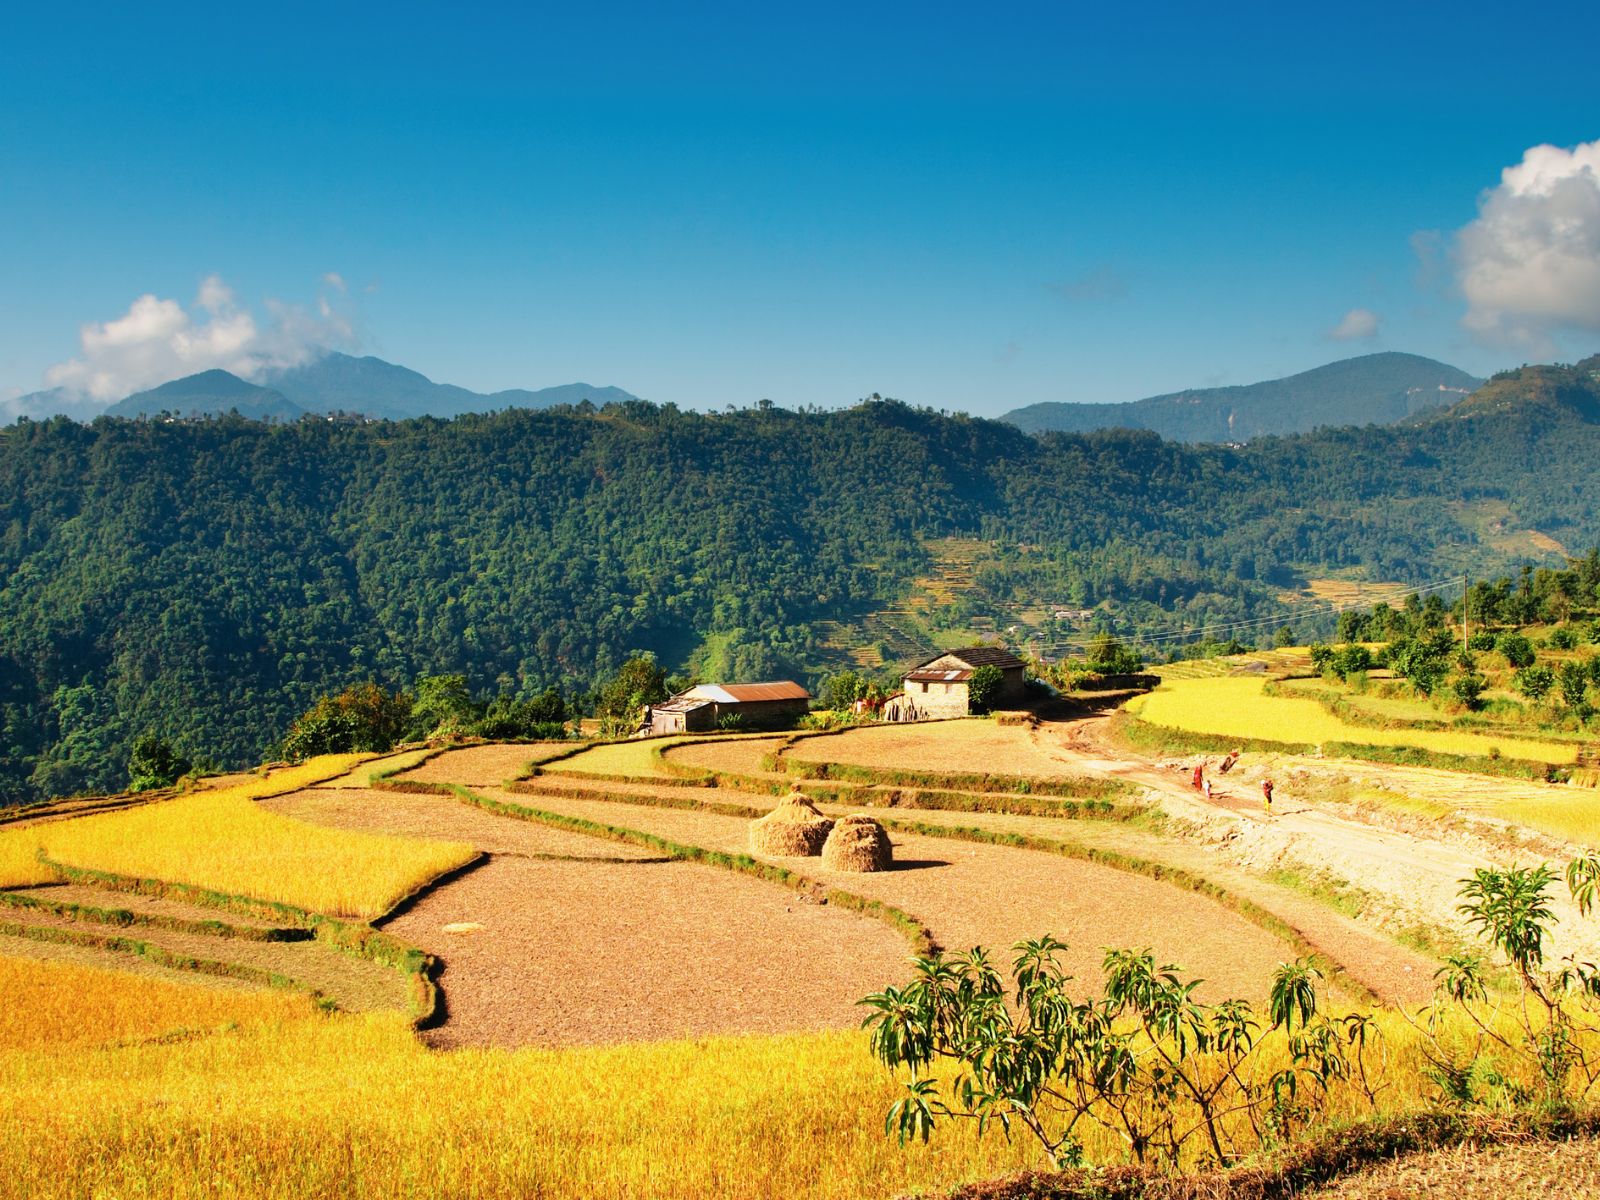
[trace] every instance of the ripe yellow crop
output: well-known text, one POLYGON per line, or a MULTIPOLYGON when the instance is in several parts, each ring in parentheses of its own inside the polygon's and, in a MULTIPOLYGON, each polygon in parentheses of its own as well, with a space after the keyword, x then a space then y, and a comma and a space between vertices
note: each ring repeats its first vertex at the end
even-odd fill
POLYGON ((1408 729, 1381 729, 1347 724, 1313 700, 1263 694, 1265 680, 1257 676, 1171 679, 1156 690, 1129 703, 1128 710, 1150 724, 1203 734, 1301 744, 1339 742, 1392 747, 1413 747, 1446 755, 1487 756, 1494 750, 1508 757, 1557 764, 1574 762, 1577 745, 1467 732, 1408 729))
POLYGON ((104 1044, 153 1038, 181 1031, 206 1033, 227 1026, 281 1022, 311 1017, 316 1011, 308 998, 297 993, 258 990, 201 982, 178 982, 68 963, 0 956, 0 992, 7 1000, 0 1008, 0 1051, 104 1044))
POLYGON ((118 812, 38 825, 22 830, 52 860, 75 867, 179 883, 288 904, 336 916, 371 918, 380 915, 425 882, 469 860, 475 852, 466 844, 336 830, 310 824, 258 807, 252 798, 287 791, 347 772, 362 757, 345 755, 315 759, 302 766, 233 787, 195 793, 118 812))

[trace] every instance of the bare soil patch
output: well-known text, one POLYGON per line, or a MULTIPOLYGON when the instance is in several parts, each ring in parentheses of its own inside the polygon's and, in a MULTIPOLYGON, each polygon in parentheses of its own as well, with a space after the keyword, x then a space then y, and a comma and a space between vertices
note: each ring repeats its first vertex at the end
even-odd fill
POLYGON ((906 975, 906 944, 898 934, 876 921, 808 901, 782 887, 688 863, 612 863, 495 858, 485 866, 429 893, 384 928, 440 957, 446 965, 440 979, 448 1021, 426 1036, 438 1046, 566 1045, 752 1032, 771 1033, 855 1026, 861 1018, 854 1001, 906 975), (480 924, 478 931, 446 933, 443 926, 480 924))
POLYGON ((329 791, 313 789, 264 800, 262 804, 295 818, 331 827, 387 834, 470 842, 477 849, 496 855, 540 858, 565 857, 605 860, 659 858, 653 851, 496 816, 450 797, 378 791, 329 791))
POLYGON ((529 765, 574 747, 571 742, 546 742, 542 743, 494 743, 449 750, 412 769, 398 774, 397 779, 447 783, 457 783, 469 786, 495 786, 525 774, 529 765))
POLYGON ((1546 1200, 1550 1197, 1600 1195, 1600 1139, 1586 1138, 1563 1142, 1538 1141, 1475 1146, 1468 1144, 1404 1157, 1338 1181, 1306 1195, 1321 1200, 1407 1200, 1436 1197, 1445 1200, 1546 1200))
POLYGON ((872 768, 979 774, 988 773, 1045 778, 1073 775, 1061 761, 1039 749, 1026 726, 1001 726, 986 720, 957 720, 919 724, 862 726, 834 735, 800 739, 786 754, 787 759, 809 762, 835 762, 872 768))
MULTIPOLYGON (((1094 864, 1036 851, 895 833, 893 870, 868 875, 828 871, 817 859, 773 859, 792 871, 905 909, 924 922, 945 948, 959 950, 982 944, 1004 957, 1015 942, 1049 933, 1069 943, 1068 966, 1079 979, 1097 986, 1105 946, 1152 947, 1157 955, 1207 979, 1200 993, 1214 1000, 1230 995, 1262 996, 1275 965, 1292 957, 1292 948, 1216 902, 1165 883, 1094 864)), ((732 852, 748 852, 748 820, 702 812, 652 808, 609 801, 490 792, 500 798, 605 823, 648 831, 677 841, 732 852)))
POLYGON ((779 749, 787 739, 783 736, 729 739, 703 743, 674 746, 664 752, 664 757, 684 766, 714 771, 777 779, 784 778, 782 773, 769 770, 762 765, 763 758, 779 749))

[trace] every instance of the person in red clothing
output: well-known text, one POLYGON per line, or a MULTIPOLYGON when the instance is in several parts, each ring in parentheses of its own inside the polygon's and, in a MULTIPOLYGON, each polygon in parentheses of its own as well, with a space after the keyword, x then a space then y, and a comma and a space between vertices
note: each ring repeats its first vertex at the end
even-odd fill
POLYGON ((1264 809, 1266 813, 1270 814, 1272 810, 1271 808, 1274 788, 1273 782, 1270 778, 1263 781, 1262 786, 1262 791, 1264 799, 1264 809))
POLYGON ((1197 765, 1193 768, 1192 777, 1192 785, 1195 790, 1200 790, 1202 786, 1203 770, 1203 765, 1197 765))

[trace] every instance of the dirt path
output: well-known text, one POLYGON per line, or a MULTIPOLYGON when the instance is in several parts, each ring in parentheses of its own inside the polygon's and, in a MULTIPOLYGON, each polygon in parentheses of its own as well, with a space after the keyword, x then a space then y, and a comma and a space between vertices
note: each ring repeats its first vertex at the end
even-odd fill
MULTIPOLYGON (((1276 755, 1271 765, 1279 781, 1271 815, 1263 813, 1259 784, 1268 767, 1245 761, 1226 776, 1214 775, 1214 795, 1209 802, 1189 785, 1187 773, 1172 770, 1111 745, 1105 735, 1105 716, 1041 726, 1035 737, 1066 766, 1139 784, 1156 793, 1169 813, 1196 827, 1237 866, 1257 871, 1288 867, 1335 877, 1369 896, 1369 916, 1448 929, 1464 940, 1474 936, 1457 909, 1460 881, 1478 868, 1507 864, 1517 858, 1539 862, 1538 855, 1492 854, 1485 848, 1368 824, 1313 807, 1283 785, 1287 772, 1327 771, 1327 762, 1276 755)), ((1589 959, 1600 954, 1600 922, 1581 920, 1563 890, 1552 898, 1558 921, 1553 947, 1556 956, 1576 952, 1589 959)), ((1406 767, 1384 767, 1386 786, 1402 788, 1412 772, 1406 767)), ((1465 789, 1486 783, 1469 777, 1460 782, 1465 789)), ((1202 757, 1194 754, 1183 761, 1186 767, 1202 757)), ((1451 781, 1429 778, 1434 788, 1451 781)))
POLYGON ((440 1047, 580 1044, 749 1032, 775 1033, 855 1026, 861 1018, 855 1000, 906 977, 909 948, 905 938, 882 922, 806 900, 788 889, 713 868, 664 859, 653 851, 491 814, 450 797, 381 792, 310 790, 270 801, 273 807, 307 821, 348 828, 466 840, 491 854, 489 863, 426 893, 383 928, 439 957, 447 1020, 426 1036, 440 1047))
MULTIPOLYGON (((904 908, 928 925, 941 945, 956 951, 983 944, 1005 963, 1015 942, 1051 933, 1069 944, 1068 964, 1074 976, 1097 986, 1105 946, 1151 947, 1163 961, 1175 962, 1207 980, 1200 994, 1214 1000, 1230 995, 1263 996, 1273 968, 1293 954, 1289 946, 1219 903, 1177 887, 1101 865, 1015 847, 982 845, 896 832, 894 836, 897 869, 877 875, 828 872, 817 859, 774 859, 793 872, 904 908)), ((571 816, 646 831, 684 843, 735 853, 748 852, 748 820, 705 812, 660 808, 609 799, 580 799, 489 790, 486 795, 571 816)))

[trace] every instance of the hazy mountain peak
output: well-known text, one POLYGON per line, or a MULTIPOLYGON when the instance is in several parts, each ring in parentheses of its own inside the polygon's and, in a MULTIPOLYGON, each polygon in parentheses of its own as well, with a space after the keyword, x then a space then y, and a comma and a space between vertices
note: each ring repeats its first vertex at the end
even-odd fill
POLYGON ((1285 378, 1244 385, 1192 389, 1119 404, 1040 403, 1015 410, 1002 418, 1029 432, 1079 432, 1116 427, 1149 429, 1168 439, 1192 442, 1244 440, 1261 435, 1305 432, 1317 427, 1395 423, 1423 410, 1453 406, 1484 382, 1454 367, 1419 355, 1388 351, 1336 361, 1285 378))

